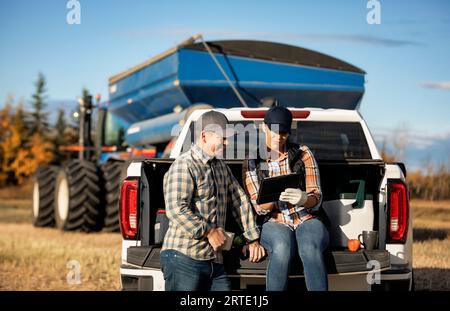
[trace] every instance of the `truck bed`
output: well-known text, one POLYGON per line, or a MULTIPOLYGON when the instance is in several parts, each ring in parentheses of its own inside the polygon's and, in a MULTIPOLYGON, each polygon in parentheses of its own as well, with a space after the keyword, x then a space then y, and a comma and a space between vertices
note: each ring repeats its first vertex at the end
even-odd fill
MULTIPOLYGON (((139 242, 141 246, 132 246, 127 249, 127 262, 125 266, 147 269, 160 269, 160 255, 161 245, 155 243, 155 233, 156 211, 164 208, 164 203, 162 182, 164 174, 169 168, 174 159, 153 159, 144 161, 141 170, 141 199, 142 205, 139 242)), ((322 187, 324 200, 336 200, 337 190, 346 180, 358 178, 367 180, 367 192, 372 198, 377 198, 379 183, 384 172, 382 162, 377 161, 334 162, 318 162, 322 178, 322 187)), ((380 269, 384 270, 390 267, 389 252, 383 249, 379 249, 371 251, 363 250, 356 252, 350 252, 341 246, 331 245, 325 255, 328 274, 366 273, 373 268, 367 263, 371 260, 377 260, 380 264, 380 269)), ((233 249, 224 253, 224 262, 227 272, 230 276, 253 275, 265 275, 269 257, 258 263, 252 263, 240 257, 240 249, 233 249)), ((242 161, 232 160, 227 162, 238 181, 242 183, 241 177, 242 161)), ((291 277, 303 277, 303 272, 299 257, 297 255, 296 262, 292 266, 296 268, 291 271, 291 277)), ((226 230, 239 233, 239 227, 235 221, 227 221, 226 230)), ((374 217, 374 230, 378 230, 378 217, 374 217)), ((378 212, 378 204, 375 199, 373 201, 374 210, 378 212)), ((230 217, 226 218, 230 220, 234 218, 230 217)))

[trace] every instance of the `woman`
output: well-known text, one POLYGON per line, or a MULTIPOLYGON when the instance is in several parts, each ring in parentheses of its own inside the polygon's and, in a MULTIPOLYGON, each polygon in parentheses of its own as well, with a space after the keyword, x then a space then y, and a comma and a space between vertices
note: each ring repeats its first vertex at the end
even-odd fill
POLYGON ((320 206, 322 198, 319 171, 313 155, 307 146, 288 146, 287 142, 290 132, 292 121, 292 113, 284 107, 277 106, 269 109, 264 118, 263 130, 265 134, 266 151, 264 159, 251 159, 244 161, 243 174, 246 189, 250 197, 253 207, 258 215, 265 215, 262 226, 261 239, 261 244, 270 253, 266 282, 266 290, 273 291, 279 291, 286 290, 288 285, 288 277, 292 260, 297 252, 302 260, 305 279, 308 290, 324 291, 328 289, 327 273, 323 253, 328 246, 329 238, 328 232, 323 222, 312 213, 320 206), (292 173, 300 173, 302 177, 301 181, 305 186, 306 192, 299 189, 289 188, 282 192, 278 201, 264 204, 257 204, 259 186, 262 178, 277 176, 292 173))

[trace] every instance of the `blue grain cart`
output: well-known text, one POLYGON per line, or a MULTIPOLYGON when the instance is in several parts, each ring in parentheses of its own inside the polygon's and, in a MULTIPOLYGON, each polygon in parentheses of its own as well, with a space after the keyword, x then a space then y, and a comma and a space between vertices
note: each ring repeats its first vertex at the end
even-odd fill
POLYGON ((219 108, 244 107, 260 107, 264 97, 276 97, 281 105, 295 107, 357 109, 364 94, 364 71, 350 64, 330 56, 310 50, 289 45, 263 41, 235 40, 204 42, 201 36, 194 36, 175 47, 146 61, 109 78, 109 101, 98 105, 98 117, 95 143, 91 142, 90 131, 90 114, 93 108, 90 102, 82 103, 82 117, 79 152, 79 159, 69 161, 61 166, 40 167, 35 175, 33 198, 33 223, 37 226, 55 226, 63 230, 95 231, 100 230, 119 231, 118 212, 119 181, 127 161, 149 157, 161 157, 169 154, 174 126, 181 124, 191 111, 206 105, 219 108))

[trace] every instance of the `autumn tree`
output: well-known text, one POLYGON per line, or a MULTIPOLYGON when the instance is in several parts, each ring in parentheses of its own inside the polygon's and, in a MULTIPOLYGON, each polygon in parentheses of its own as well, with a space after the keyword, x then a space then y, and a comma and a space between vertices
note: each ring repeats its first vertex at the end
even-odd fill
POLYGON ((5 141, 9 140, 10 134, 10 129, 12 121, 11 119, 12 111, 12 105, 13 97, 9 95, 4 106, 0 111, 0 186, 5 185, 10 177, 7 169, 6 162, 5 156, 6 157, 4 149, 5 149, 5 141))
POLYGON ((5 122, 5 134, 6 134, 0 143, 0 147, 2 155, 1 171, 2 173, 1 182, 3 185, 7 183, 22 183, 25 178, 32 174, 32 173, 25 172, 26 177, 22 176, 22 173, 18 175, 18 171, 22 172, 26 168, 17 166, 17 162, 21 156, 27 155, 27 156, 32 158, 33 154, 29 154, 28 131, 26 120, 26 113, 24 107, 23 101, 20 101, 16 108, 14 114, 10 108, 9 118, 5 122))
POLYGON ((396 162, 396 157, 395 155, 388 152, 387 148, 386 137, 384 137, 382 142, 381 151, 380 151, 382 159, 386 162, 396 162))
POLYGON ((22 184, 34 173, 39 165, 44 165, 50 163, 53 159, 52 145, 48 138, 48 114, 45 110, 45 77, 40 73, 35 84, 36 90, 32 97, 32 110, 30 114, 25 111, 23 101, 13 108, 13 100, 11 99, 5 110, 1 115, 2 129, 2 134, 0 144, 1 161, 0 166, 0 184, 22 184))
POLYGON ((408 125, 404 123, 396 127, 392 135, 392 136, 391 140, 393 148, 393 152, 398 161, 402 162, 405 160, 406 156, 406 149, 408 145, 410 142, 410 131, 408 125))
POLYGON ((17 179, 18 184, 21 184, 36 171, 39 165, 43 165, 48 164, 53 160, 54 155, 52 151, 52 144, 42 138, 44 137, 38 133, 34 133, 31 138, 30 144, 30 148, 25 149, 25 148, 19 150, 15 159, 11 165, 11 167, 17 179))

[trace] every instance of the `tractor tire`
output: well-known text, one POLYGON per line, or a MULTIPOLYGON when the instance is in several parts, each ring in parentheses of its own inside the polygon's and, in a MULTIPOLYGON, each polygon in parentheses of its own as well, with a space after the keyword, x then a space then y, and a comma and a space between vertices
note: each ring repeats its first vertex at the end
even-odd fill
POLYGON ((121 181, 124 177, 125 161, 109 161, 102 165, 101 168, 103 181, 102 182, 104 188, 103 190, 104 194, 105 214, 104 225, 103 230, 109 232, 120 232, 119 217, 119 201, 120 185, 121 181))
POLYGON ((99 171, 95 163, 83 160, 70 160, 64 164, 58 173, 56 181, 55 200, 55 213, 56 227, 65 231, 80 231, 89 232, 102 230, 104 213, 102 209, 100 194, 100 182, 99 171))
POLYGON ((54 227, 55 223, 54 210, 54 202, 55 184, 58 171, 58 166, 48 165, 50 166, 39 166, 33 177, 33 203, 32 207, 33 225, 36 227, 54 227))

